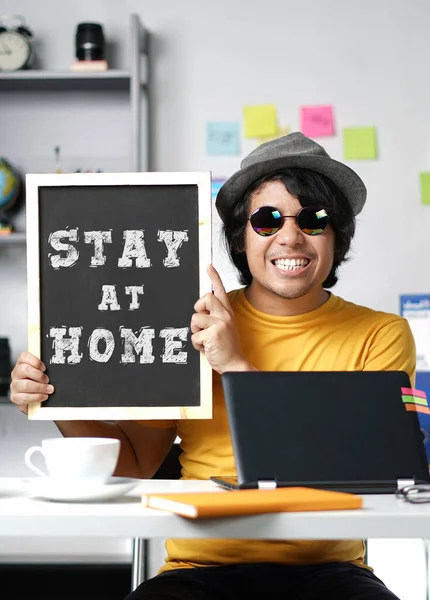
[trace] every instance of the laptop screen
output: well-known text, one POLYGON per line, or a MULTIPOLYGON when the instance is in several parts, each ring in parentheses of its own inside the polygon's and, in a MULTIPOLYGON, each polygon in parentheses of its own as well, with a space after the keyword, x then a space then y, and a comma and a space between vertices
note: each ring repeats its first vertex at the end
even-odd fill
POLYGON ((407 409, 405 402, 406 390, 411 389, 407 373, 394 371, 376 372, 360 372, 231 372, 222 374, 222 380, 239 483, 272 480, 289 485, 309 485, 327 482, 378 483, 395 488, 399 479, 429 482, 427 460, 417 412, 407 409))

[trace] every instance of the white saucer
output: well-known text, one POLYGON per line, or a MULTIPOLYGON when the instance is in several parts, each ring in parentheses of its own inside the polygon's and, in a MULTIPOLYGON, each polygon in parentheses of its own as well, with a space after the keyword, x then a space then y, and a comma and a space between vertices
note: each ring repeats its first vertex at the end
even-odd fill
POLYGON ((31 480, 27 478, 13 477, 2 477, 0 480, 0 497, 9 496, 23 495, 27 494, 28 482, 31 480))
POLYGON ((118 497, 129 491, 138 483, 137 479, 128 478, 112 477, 105 483, 100 483, 70 482, 66 481, 60 483, 48 477, 42 477, 38 478, 32 478, 29 489, 31 496, 48 500, 68 502, 90 502, 106 500, 118 497))

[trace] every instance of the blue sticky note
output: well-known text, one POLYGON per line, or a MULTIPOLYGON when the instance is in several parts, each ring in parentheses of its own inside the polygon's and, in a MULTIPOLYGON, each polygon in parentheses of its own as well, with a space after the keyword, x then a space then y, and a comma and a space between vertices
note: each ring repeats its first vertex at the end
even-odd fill
POLYGON ((236 122, 209 122, 207 125, 207 155, 238 155, 240 152, 240 124, 236 122))

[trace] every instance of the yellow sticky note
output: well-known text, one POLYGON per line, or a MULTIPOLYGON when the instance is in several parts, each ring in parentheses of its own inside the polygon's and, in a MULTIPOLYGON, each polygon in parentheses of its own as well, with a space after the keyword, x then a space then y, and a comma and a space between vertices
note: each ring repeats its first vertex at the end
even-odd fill
POLYGON ((421 203, 425 205, 430 205, 430 172, 425 172, 420 174, 420 181, 421 199, 421 203))
POLYGON ((245 138, 258 138, 266 136, 275 136, 278 132, 278 124, 276 107, 273 105, 259 105, 255 106, 248 106, 244 107, 244 122, 245 138))
POLYGON ((278 131, 275 135, 265 136, 260 136, 257 140, 257 146, 275 139, 277 139, 284 136, 289 134, 291 132, 291 128, 286 126, 284 127, 279 127, 278 131))
POLYGON ((376 127, 358 127, 343 129, 344 159, 377 159, 376 134, 376 127))

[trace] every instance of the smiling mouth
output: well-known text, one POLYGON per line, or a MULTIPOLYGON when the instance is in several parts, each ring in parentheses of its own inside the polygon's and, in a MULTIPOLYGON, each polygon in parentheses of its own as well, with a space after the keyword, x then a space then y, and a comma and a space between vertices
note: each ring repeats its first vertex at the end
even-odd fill
POLYGON ((277 259, 272 262, 275 266, 281 270, 290 272, 299 271, 303 269, 310 264, 310 259, 300 258, 302 259, 277 259))

